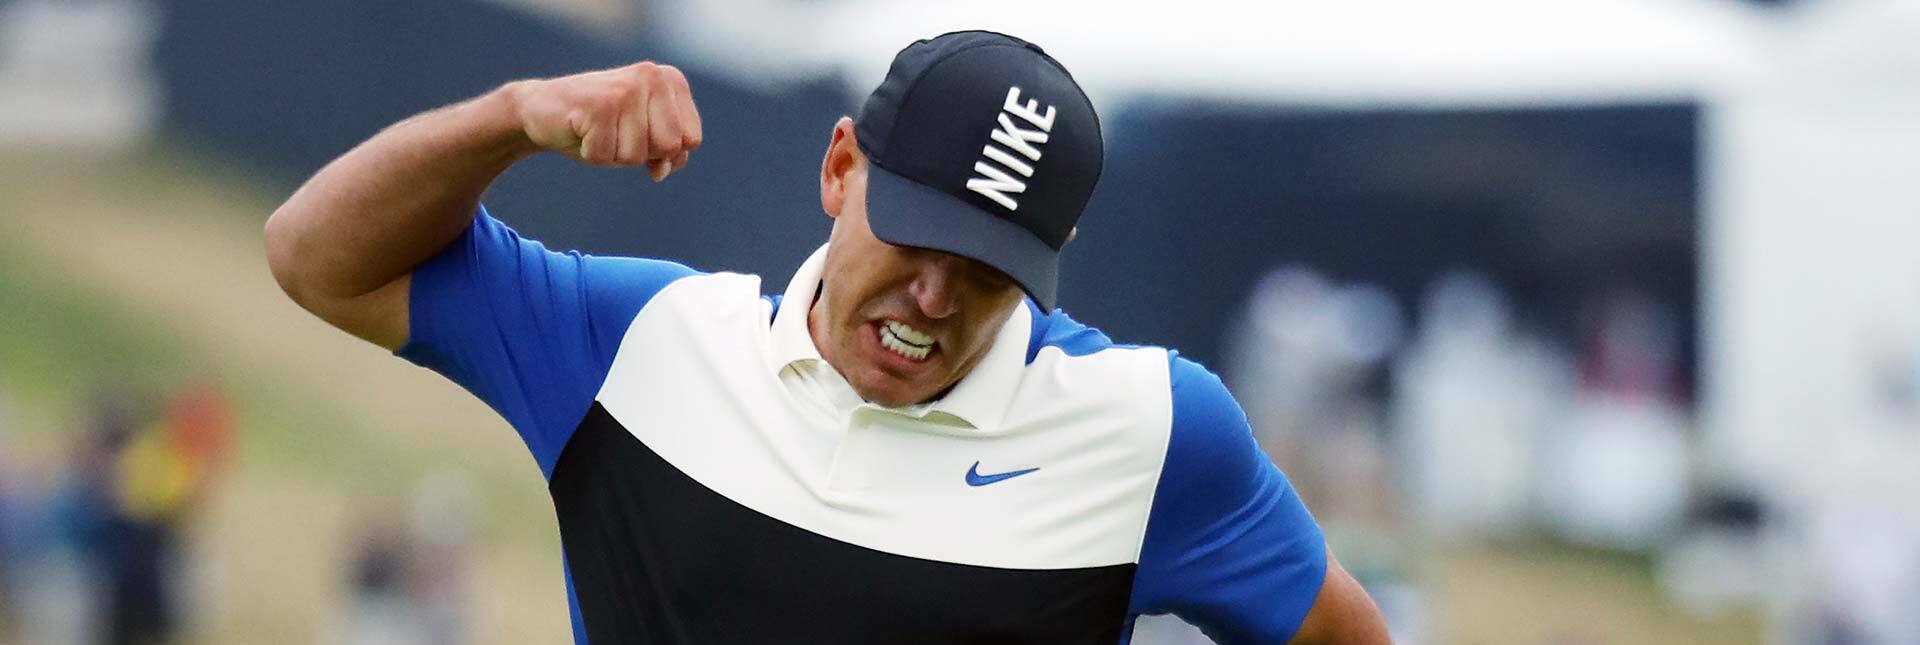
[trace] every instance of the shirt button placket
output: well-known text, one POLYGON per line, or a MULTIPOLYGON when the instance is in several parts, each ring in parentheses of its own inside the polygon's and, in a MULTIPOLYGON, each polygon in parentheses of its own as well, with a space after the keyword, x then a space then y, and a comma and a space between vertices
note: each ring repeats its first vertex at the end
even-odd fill
POLYGON ((828 493, 836 495, 857 496, 869 490, 872 484, 870 460, 878 456, 867 454, 871 448, 870 433, 874 432, 873 415, 886 413, 869 405, 862 405, 851 410, 845 418, 843 435, 835 451, 827 486, 828 493))

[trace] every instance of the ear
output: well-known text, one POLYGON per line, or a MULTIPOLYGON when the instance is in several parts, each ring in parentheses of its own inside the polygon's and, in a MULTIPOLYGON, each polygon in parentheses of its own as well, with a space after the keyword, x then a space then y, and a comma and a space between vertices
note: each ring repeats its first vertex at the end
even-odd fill
POLYGON ((1066 243, 1071 243, 1077 236, 1078 231, 1077 226, 1070 229, 1069 233, 1062 245, 1064 247, 1066 243))
POLYGON ((822 161, 821 174, 821 201, 823 209, 830 217, 838 217, 847 199, 848 177, 858 166, 863 156, 857 145, 854 123, 850 117, 842 116, 835 124, 830 142, 822 161))

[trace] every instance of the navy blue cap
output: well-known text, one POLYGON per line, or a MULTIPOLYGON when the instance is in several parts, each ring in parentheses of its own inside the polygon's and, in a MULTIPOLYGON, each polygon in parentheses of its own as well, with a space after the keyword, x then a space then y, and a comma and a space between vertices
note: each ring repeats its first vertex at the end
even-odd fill
POLYGON ((1060 253, 1096 185, 1103 166, 1103 146, 1098 118, 1090 101, 1065 68, 1037 46, 1012 36, 986 31, 962 31, 915 42, 898 53, 885 79, 869 96, 856 120, 856 139, 870 162, 866 211, 875 236, 892 244, 934 249, 974 258, 1007 274, 1046 310, 1055 306, 1060 253))

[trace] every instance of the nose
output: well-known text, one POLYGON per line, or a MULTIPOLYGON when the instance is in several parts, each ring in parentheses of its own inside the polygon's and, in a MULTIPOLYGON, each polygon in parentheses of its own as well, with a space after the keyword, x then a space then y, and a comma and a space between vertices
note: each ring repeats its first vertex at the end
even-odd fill
POLYGON ((957 313, 959 308, 959 294, 956 288, 960 272, 966 268, 960 258, 942 253, 930 253, 925 255, 917 273, 908 286, 908 291, 922 314, 932 319, 942 319, 957 313))

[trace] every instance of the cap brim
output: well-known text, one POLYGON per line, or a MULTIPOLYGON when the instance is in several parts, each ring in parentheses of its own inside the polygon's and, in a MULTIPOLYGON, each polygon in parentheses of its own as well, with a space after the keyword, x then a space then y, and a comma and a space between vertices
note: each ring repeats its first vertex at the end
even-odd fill
POLYGON ((886 170, 875 164, 869 164, 866 204, 870 228, 876 237, 891 244, 927 248, 969 257, 1002 271, 1017 283, 1045 310, 1053 309, 1057 286, 1059 253, 1026 228, 985 211, 965 201, 886 170))

